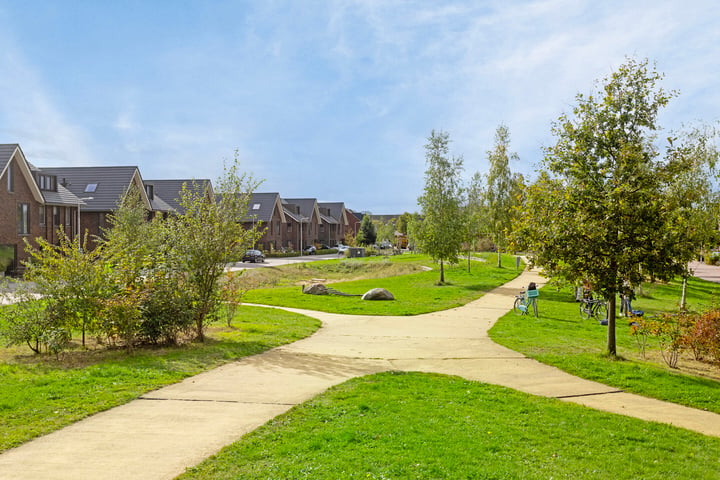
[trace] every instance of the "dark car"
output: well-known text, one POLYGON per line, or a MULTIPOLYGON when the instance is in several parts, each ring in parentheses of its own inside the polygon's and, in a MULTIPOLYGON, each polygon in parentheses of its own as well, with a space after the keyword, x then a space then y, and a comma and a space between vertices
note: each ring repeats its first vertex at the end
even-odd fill
POLYGON ((309 255, 316 254, 316 248, 314 245, 310 245, 304 249, 304 252, 309 255))
POLYGON ((252 249, 246 251, 242 258, 242 262, 250 262, 255 263, 260 262, 264 262, 265 258, 261 251, 252 249))

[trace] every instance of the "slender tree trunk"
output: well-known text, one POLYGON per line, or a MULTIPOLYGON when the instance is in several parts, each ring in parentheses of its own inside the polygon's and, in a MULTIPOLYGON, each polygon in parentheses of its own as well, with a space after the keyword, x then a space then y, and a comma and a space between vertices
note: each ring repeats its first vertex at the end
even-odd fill
POLYGON ((468 249, 468 254, 467 258, 468 262, 467 264, 468 268, 468 273, 472 272, 471 271, 471 267, 470 260, 471 254, 469 246, 468 249))
POLYGON ((497 267, 500 268, 502 267, 501 260, 501 250, 499 246, 497 247, 498 259, 497 267))
POLYGON ((681 310, 684 311, 686 307, 686 299, 687 285, 688 275, 686 271, 683 275, 682 294, 681 296, 680 307, 681 310))
POLYGON ((607 347, 607 351, 609 355, 616 356, 616 336, 615 332, 616 308, 616 295, 612 295, 608 302, 608 322, 607 347))
POLYGON ((444 283, 444 267, 443 260, 440 260, 440 282, 441 284, 444 283))

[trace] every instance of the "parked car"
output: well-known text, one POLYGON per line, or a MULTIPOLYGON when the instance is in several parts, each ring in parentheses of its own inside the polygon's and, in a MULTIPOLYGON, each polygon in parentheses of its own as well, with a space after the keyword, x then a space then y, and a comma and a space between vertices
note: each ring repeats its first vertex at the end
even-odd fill
POLYGON ((258 250, 251 249, 246 251, 242 258, 242 262, 250 262, 255 263, 260 262, 264 262, 265 258, 262 252, 258 250))
POLYGON ((349 247, 348 246, 341 244, 340 244, 335 248, 337 248, 338 254, 345 254, 343 253, 349 249, 349 247))
POLYGON ((316 248, 314 245, 310 245, 304 249, 304 252, 309 255, 316 254, 316 248))
POLYGON ((383 240, 380 244, 380 248, 383 249, 387 249, 392 248, 392 244, 391 242, 387 240, 383 240))

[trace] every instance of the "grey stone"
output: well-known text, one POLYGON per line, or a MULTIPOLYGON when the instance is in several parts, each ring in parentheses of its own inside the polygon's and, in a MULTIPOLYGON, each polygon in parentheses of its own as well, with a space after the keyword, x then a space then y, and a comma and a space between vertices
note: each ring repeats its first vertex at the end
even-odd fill
POLYGON ((302 286, 302 292, 306 294, 317 295, 328 295, 329 292, 326 286, 320 283, 313 283, 302 286))
POLYGON ((362 296, 362 300, 395 300, 394 296, 390 292, 385 289, 381 288, 374 288, 367 292, 362 296))

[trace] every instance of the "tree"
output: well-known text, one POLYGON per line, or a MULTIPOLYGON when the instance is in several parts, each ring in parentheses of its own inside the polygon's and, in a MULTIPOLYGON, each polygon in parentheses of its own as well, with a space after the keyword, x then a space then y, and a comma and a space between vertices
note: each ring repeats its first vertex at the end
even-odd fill
POLYGON ((193 307, 193 318, 197 339, 204 340, 204 326, 214 315, 221 302, 219 280, 223 274, 226 264, 240 259, 244 251, 252 245, 260 236, 256 226, 245 228, 242 221, 246 215, 251 194, 260 184, 251 177, 239 172, 236 152, 234 161, 230 166, 226 165, 224 175, 217 183, 218 196, 217 201, 210 200, 200 184, 184 185, 180 195, 180 202, 184 213, 168 219, 164 224, 167 253, 166 257, 172 264, 170 269, 187 275, 187 287, 193 307))
POLYGON ((507 247, 507 237, 512 225, 512 220, 514 213, 514 208, 517 204, 515 195, 516 183, 509 165, 510 160, 518 160, 518 154, 509 152, 510 135, 508 127, 502 124, 497 127, 495 135, 495 147, 487 153, 490 168, 486 178, 486 186, 483 197, 485 212, 486 227, 497 248, 497 267, 501 268, 501 250, 507 247))
POLYGON ((718 193, 715 189, 715 181, 718 177, 717 164, 720 155, 715 141, 718 137, 717 130, 706 125, 682 132, 676 136, 668 138, 669 143, 667 157, 676 160, 672 162, 683 167, 675 174, 665 193, 666 200, 673 210, 672 232, 679 254, 677 260, 682 267, 683 287, 680 308, 685 309, 687 279, 690 274, 689 261, 696 257, 709 245, 715 245, 720 239, 718 232, 718 193))
POLYGON ((376 235, 376 241, 387 241, 394 244, 396 228, 394 219, 392 219, 386 223, 380 221, 376 221, 375 226, 377 234, 376 235))
POLYGON ((484 203, 484 180, 482 175, 477 171, 473 176, 467 190, 467 202, 464 210, 466 226, 465 231, 465 241, 467 245, 468 263, 468 273, 470 270, 470 254, 472 250, 476 250, 476 244, 481 235, 486 234, 485 219, 486 209, 484 203))
POLYGON ((616 355, 615 326, 616 294, 621 293, 631 295, 633 286, 639 285, 646 274, 652 278, 668 279, 681 271, 675 259, 678 253, 671 234, 672 208, 663 198, 664 187, 680 167, 680 157, 666 163, 658 160, 658 153, 652 143, 658 111, 674 96, 656 85, 662 76, 653 69, 649 70, 647 61, 639 62, 630 59, 606 80, 597 94, 586 97, 579 94, 572 116, 562 115, 552 129, 558 142, 547 149, 539 179, 528 190, 527 203, 517 224, 520 229, 514 239, 533 252, 532 262, 545 268, 548 273, 561 276, 573 282, 588 281, 594 290, 609 302, 607 349, 609 354, 616 355))
POLYGON ((374 225, 371 219, 369 214, 365 214, 362 219, 356 240, 357 245, 371 245, 375 243, 377 238, 376 230, 374 225))
POLYGON ((417 238, 423 251, 440 263, 440 284, 444 283, 444 261, 456 263, 461 250, 464 233, 463 217, 461 209, 463 201, 463 193, 460 176, 463 169, 463 157, 449 157, 449 133, 433 130, 425 146, 426 156, 425 186, 423 195, 418 199, 423 219, 419 226, 417 238))
POLYGON ((33 247, 26 240, 26 247, 30 260, 26 262, 25 278, 36 285, 36 292, 46 299, 45 305, 47 320, 42 321, 58 330, 71 331, 74 327, 82 331, 82 345, 85 346, 87 331, 92 332, 96 330, 98 313, 102 308, 102 300, 108 296, 108 271, 100 260, 102 253, 101 246, 91 250, 86 249, 87 235, 83 235, 84 241, 80 244, 80 235, 70 240, 61 229, 59 233, 60 245, 53 245, 41 238, 36 239, 38 247, 33 247))

